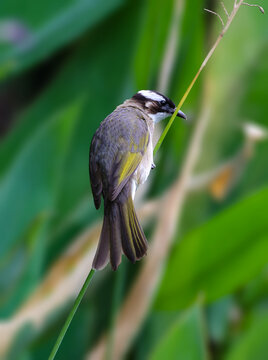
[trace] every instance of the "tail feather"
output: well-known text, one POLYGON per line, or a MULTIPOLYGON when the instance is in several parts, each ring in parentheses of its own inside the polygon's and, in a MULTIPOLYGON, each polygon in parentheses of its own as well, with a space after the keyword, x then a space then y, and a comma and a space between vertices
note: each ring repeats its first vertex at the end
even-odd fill
POLYGON ((134 263, 135 261, 140 259, 146 254, 148 246, 146 238, 142 229, 140 225, 134 208, 133 202, 131 197, 128 197, 127 201, 121 205, 121 210, 122 230, 123 228, 122 237, 122 248, 124 253, 130 261, 134 263))
POLYGON ((106 266, 110 258, 111 265, 113 270, 117 269, 121 261, 122 251, 129 260, 133 263, 142 258, 147 253, 148 244, 144 233, 138 220, 134 207, 133 201, 127 186, 126 185, 115 201, 106 201, 103 225, 99 243, 92 267, 97 270, 101 269, 106 266))
POLYGON ((135 248, 132 240, 133 236, 131 227, 129 223, 129 216, 127 206, 126 204, 122 204, 120 207, 121 222, 121 226, 122 232, 121 231, 122 241, 122 249, 124 253, 127 257, 132 263, 135 263, 136 259, 136 257, 135 248))
POLYGON ((98 270, 100 270, 104 268, 107 264, 109 260, 109 256, 110 250, 109 245, 110 247, 110 230, 109 217, 105 214, 104 217, 100 238, 95 256, 93 261, 92 268, 98 270))
POLYGON ((110 222, 110 260, 112 268, 115 271, 118 267, 121 262, 122 249, 121 238, 121 231, 120 214, 118 204, 114 202, 111 203, 109 218, 110 222))
POLYGON ((134 207, 133 208, 133 214, 134 224, 132 228, 135 230, 135 235, 136 241, 134 242, 136 253, 136 255, 137 259, 141 259, 147 253, 148 245, 145 235, 141 226, 138 220, 134 207))

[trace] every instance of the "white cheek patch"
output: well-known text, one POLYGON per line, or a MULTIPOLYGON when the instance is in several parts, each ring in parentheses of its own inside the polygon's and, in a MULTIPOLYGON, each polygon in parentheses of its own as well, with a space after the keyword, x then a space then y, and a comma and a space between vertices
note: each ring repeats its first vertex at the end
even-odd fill
POLYGON ((161 101, 166 99, 162 96, 152 91, 148 90, 142 90, 138 92, 140 94, 146 98, 150 99, 148 100, 161 101))
POLYGON ((158 112, 160 113, 152 114, 148 114, 151 119, 152 119, 154 123, 157 123, 166 118, 169 116, 170 116, 170 114, 162 112, 158 112))

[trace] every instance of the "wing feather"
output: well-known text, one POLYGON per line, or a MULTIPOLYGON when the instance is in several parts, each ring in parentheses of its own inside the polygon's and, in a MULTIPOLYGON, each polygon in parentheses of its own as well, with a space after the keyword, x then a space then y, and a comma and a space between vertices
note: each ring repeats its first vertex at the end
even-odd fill
POLYGON ((112 178, 110 182, 110 186, 109 197, 111 201, 114 201, 122 190, 125 185, 129 179, 135 171, 139 165, 147 148, 149 140, 149 133, 148 128, 145 133, 141 134, 140 140, 138 144, 132 140, 128 145, 128 149, 125 153, 119 152, 117 161, 115 163, 116 165, 114 169, 112 178))
POLYGON ((96 209, 99 209, 101 202, 102 186, 101 175, 99 167, 95 160, 94 153, 96 146, 96 139, 97 138, 93 137, 90 148, 89 165, 90 180, 91 186, 94 202, 96 209))
POLYGON ((129 179, 133 174, 139 165, 147 148, 149 141, 149 132, 147 124, 143 114, 139 109, 131 107, 119 107, 103 121, 93 137, 90 149, 90 164, 89 164, 91 184, 95 205, 98 209, 101 201, 101 194, 110 201, 114 201, 122 190, 129 179))

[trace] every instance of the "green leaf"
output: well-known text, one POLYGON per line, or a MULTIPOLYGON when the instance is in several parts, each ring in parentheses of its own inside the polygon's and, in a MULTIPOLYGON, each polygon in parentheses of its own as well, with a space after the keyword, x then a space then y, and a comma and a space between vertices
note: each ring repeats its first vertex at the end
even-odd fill
POLYGON ((7 284, 6 285, 6 289, 0 299, 0 318, 6 318, 11 315, 14 311, 27 297, 37 284, 42 273, 45 254, 47 232, 48 218, 47 214, 41 212, 32 222, 27 230, 26 234, 21 239, 20 243, 11 253, 9 257, 11 260, 9 266, 15 267, 15 273, 12 278, 9 269, 1 266, 0 277, 0 282, 4 277, 7 284), (19 269, 17 265, 19 259, 19 269))
POLYGON ((156 346, 174 323, 174 319, 178 319, 179 314, 183 313, 179 311, 155 311, 152 309, 153 311, 149 312, 144 324, 141 330, 135 340, 133 345, 133 349, 135 349, 134 358, 138 360, 148 359, 149 355, 156 346), (143 340, 146 336, 146 341, 143 340))
POLYGON ((45 212, 50 213, 53 209, 58 188, 63 161, 77 117, 81 107, 81 102, 72 105, 48 121, 35 133, 31 139, 20 152, 12 166, 6 174, 0 185, 0 224, 1 232, 0 253, 3 257, 9 249, 21 238, 35 218, 40 214, 45 212))
POLYGON ((262 314, 258 314, 250 325, 249 329, 244 332, 244 333, 233 346, 230 351, 224 359, 227 360, 241 360, 239 359, 248 360, 263 360, 267 358, 268 350, 267 333, 268 335, 268 311, 260 313, 262 314))
POLYGON ((186 360, 197 360, 208 359, 205 344, 205 331, 201 307, 196 305, 183 314, 178 319, 167 332, 159 343, 155 348, 149 358, 151 360, 158 360, 167 359, 171 360, 175 359, 186 360))
POLYGON ((47 57, 53 52, 74 39, 86 30, 94 26, 113 11, 125 2, 125 0, 83 0, 61 1, 48 0, 40 8, 40 2, 32 2, 28 7, 23 0, 14 6, 14 1, 7 2, 4 4, 0 5, 0 11, 2 19, 6 16, 17 19, 30 29, 30 35, 23 40, 20 44, 7 49, 6 51, 2 51, 0 55, 0 71, 1 77, 8 76, 10 73, 19 71, 47 57))
POLYGON ((190 233, 178 244, 174 248, 165 273, 156 303, 157 308, 174 309, 183 308, 193 301, 201 293, 205 296, 205 301, 210 302, 237 289, 255 276, 265 265, 268 261, 268 226, 267 215, 268 187, 241 201, 223 212, 190 233))
POLYGON ((174 6, 174 0, 168 0, 164 2, 161 0, 150 0, 144 3, 144 18, 143 22, 140 26, 140 38, 139 40, 135 58, 135 75, 136 85, 138 89, 142 89, 151 88, 156 83, 155 79, 160 67, 160 63, 165 49, 165 44, 170 26, 170 23, 174 6))

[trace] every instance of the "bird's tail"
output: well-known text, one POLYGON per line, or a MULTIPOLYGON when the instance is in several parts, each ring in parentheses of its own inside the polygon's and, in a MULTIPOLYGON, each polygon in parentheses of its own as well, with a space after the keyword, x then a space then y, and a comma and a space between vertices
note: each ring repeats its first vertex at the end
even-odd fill
POLYGON ((104 218, 101 234, 97 250, 94 258, 92 267, 97 270, 104 268, 110 259, 111 265, 113 270, 116 270, 121 261, 122 251, 131 262, 135 263, 135 261, 141 259, 146 253, 148 246, 146 238, 138 220, 134 207, 133 201, 127 186, 125 187, 113 202, 109 201, 105 201, 104 218))

